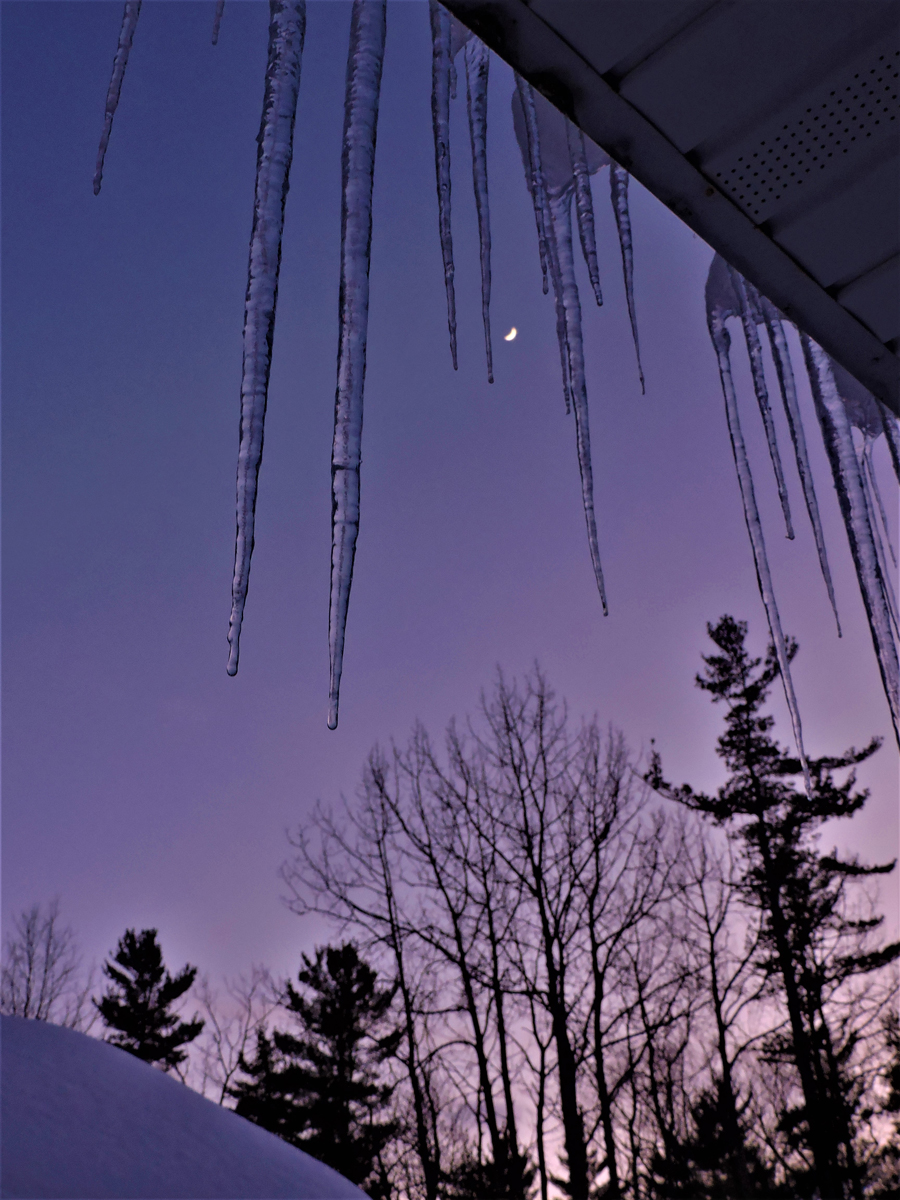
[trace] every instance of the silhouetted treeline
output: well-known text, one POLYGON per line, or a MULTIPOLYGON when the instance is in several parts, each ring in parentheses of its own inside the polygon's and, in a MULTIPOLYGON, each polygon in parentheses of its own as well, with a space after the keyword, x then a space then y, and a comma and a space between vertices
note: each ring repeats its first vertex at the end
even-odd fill
MULTIPOLYGON (((659 753, 640 761, 615 730, 572 720, 537 669, 521 686, 499 677, 475 721, 450 725, 440 748, 417 726, 406 746, 370 754, 357 797, 334 811, 321 807, 292 840, 297 854, 283 870, 295 912, 329 917, 337 940, 304 957, 295 983, 277 983, 263 967, 226 986, 226 1001, 200 980, 201 1018, 183 1022, 176 1009, 195 979, 195 967, 168 975, 154 930, 128 931, 104 971, 112 986, 96 1005, 111 1038, 328 1163, 380 1200, 744 1200, 760 1197, 847 1200, 900 1195, 900 1028, 896 968, 900 944, 884 944, 873 886, 895 863, 868 864, 822 851, 817 834, 825 822, 859 813, 867 798, 853 773, 879 746, 803 762, 777 744, 765 704, 779 674, 775 657, 751 658, 744 625, 726 616, 709 631, 714 647, 696 681, 722 709, 725 784, 712 796, 667 781, 659 753)), ((5 948, 2 1010, 77 1024, 87 1000, 71 929, 60 927, 57 905, 23 914, 5 948)))
POLYGON ((746 627, 727 616, 708 631, 716 647, 697 682, 724 708, 725 729, 717 747, 729 777, 713 797, 665 782, 659 755, 641 765, 618 733, 591 722, 574 725, 538 670, 520 686, 500 677, 475 722, 450 726, 440 750, 419 726, 406 747, 371 753, 358 796, 336 812, 322 807, 295 836, 296 856, 284 870, 296 912, 326 914, 395 991, 389 1017, 400 1040, 390 1072, 398 1133, 382 1157, 395 1194, 431 1200, 519 1200, 561 1192, 575 1200, 784 1197, 855 1198, 898 1194, 900 1041, 895 1010, 897 944, 884 945, 868 884, 894 862, 870 866, 821 852, 816 835, 823 822, 856 813, 867 800, 852 772, 878 745, 808 762, 808 782, 800 761, 776 743, 763 705, 779 674, 774 656, 753 660, 745 648, 746 627))

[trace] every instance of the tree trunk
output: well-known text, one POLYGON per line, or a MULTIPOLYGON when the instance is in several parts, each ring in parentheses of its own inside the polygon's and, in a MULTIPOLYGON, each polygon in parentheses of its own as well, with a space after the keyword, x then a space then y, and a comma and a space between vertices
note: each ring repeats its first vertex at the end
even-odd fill
POLYGON ((760 849, 763 860, 772 927, 790 1020, 795 1061, 801 1081, 817 1182, 823 1200, 843 1200, 844 1192, 835 1153, 834 1141, 815 1076, 816 1066, 809 1036, 804 1024, 802 1002, 787 930, 788 926, 780 901, 780 886, 772 859, 769 836, 764 817, 761 813, 756 821, 760 849))

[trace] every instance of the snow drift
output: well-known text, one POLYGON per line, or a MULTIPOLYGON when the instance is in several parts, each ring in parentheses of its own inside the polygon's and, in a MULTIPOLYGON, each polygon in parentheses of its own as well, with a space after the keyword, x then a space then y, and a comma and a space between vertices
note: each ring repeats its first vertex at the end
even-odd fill
POLYGON ((2 1057, 2 1158, 0 1188, 3 1197, 91 1199, 144 1197, 165 1200, 292 1197, 298 1200, 365 1200, 361 1191, 330 1168, 122 1050, 80 1033, 41 1021, 4 1016, 0 1020, 0 1053, 2 1057))

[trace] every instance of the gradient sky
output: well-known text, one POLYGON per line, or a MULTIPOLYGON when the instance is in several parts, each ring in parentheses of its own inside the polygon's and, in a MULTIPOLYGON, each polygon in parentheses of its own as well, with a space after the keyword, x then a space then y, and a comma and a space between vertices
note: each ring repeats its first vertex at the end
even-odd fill
MULTIPOLYGON (((597 509, 611 615, 603 619, 591 572, 580 501, 573 421, 564 414, 552 300, 542 296, 533 217, 510 121, 511 71, 492 60, 488 150, 492 213, 496 384, 486 385, 481 334, 476 230, 463 97, 453 106, 453 208, 461 367, 451 370, 438 236, 431 135, 429 18, 424 0, 395 0, 390 6, 376 173, 361 531, 349 623, 339 730, 326 730, 330 456, 335 375, 341 126, 349 2, 312 0, 309 7, 253 565, 238 678, 226 676, 243 304, 268 6, 228 0, 218 47, 210 46, 213 2, 144 3, 98 198, 90 188, 121 7, 119 2, 3 2, 3 62, 4 706, 3 919, 56 893, 89 958, 102 959, 127 926, 157 926, 171 967, 189 960, 216 977, 260 961, 286 973, 325 931, 285 910, 277 871, 288 852, 284 831, 304 820, 315 801, 353 793, 371 745, 404 739, 417 716, 438 734, 452 715, 472 711, 498 665, 519 675, 537 658, 572 709, 618 724, 637 749, 656 737, 669 777, 709 789, 724 778, 713 748, 721 717, 691 682, 708 644, 704 624, 726 612, 749 621, 754 649, 766 638, 702 300, 710 249, 636 184, 632 188, 637 303, 648 395, 638 389, 605 171, 593 181, 605 307, 597 311, 582 273, 597 509)), ((802 396, 845 635, 837 641, 782 418, 777 416, 799 536, 787 543, 745 366, 738 354, 744 416, 784 625, 802 644, 794 672, 810 754, 838 752, 880 733, 886 746, 859 774, 873 794, 866 811, 825 838, 879 862, 897 853, 897 756, 859 594, 809 397, 802 396)), ((896 926, 896 872, 882 889, 896 926)), ((782 701, 773 697, 782 739, 790 737, 782 701)), ((886 455, 878 463, 895 511, 886 455)))

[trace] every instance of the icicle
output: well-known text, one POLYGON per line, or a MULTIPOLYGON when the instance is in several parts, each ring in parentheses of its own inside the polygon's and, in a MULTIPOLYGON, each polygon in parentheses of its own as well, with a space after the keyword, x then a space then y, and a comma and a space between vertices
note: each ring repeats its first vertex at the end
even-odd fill
POLYGON ((487 366, 488 383, 493 383, 492 350, 490 323, 491 267, 491 244, 486 153, 487 100, 490 56, 487 46, 474 36, 465 45, 465 60, 467 87, 467 107, 473 163, 473 179, 479 230, 483 320, 487 366))
POLYGON ((288 191, 293 135, 305 29, 305 0, 270 0, 269 44, 263 109, 259 134, 253 220, 250 247, 243 336, 240 443, 237 476, 237 522, 231 616, 228 637, 230 652, 227 669, 231 676, 238 672, 240 634, 254 540, 254 523, 278 285, 285 200, 288 191))
POLYGON ((896 645, 893 639, 884 583, 878 561, 848 415, 836 386, 830 363, 825 352, 805 335, 800 334, 811 386, 865 608, 897 739, 900 745, 900 697, 897 692, 900 675, 896 645))
POLYGON ((850 424, 861 432, 865 438, 874 439, 884 432, 897 479, 900 483, 900 433, 895 415, 844 368, 829 356, 829 362, 836 387, 846 409, 850 424))
POLYGON ((879 409, 882 419, 883 426, 895 474, 900 484, 900 431, 896 416, 879 402, 879 409))
MULTIPOLYGON (((548 180, 544 170, 542 139, 537 112, 536 98, 529 85, 517 77, 518 87, 513 99, 513 120, 533 198, 542 256, 542 269, 545 265, 553 284, 556 315, 556 322, 566 413, 571 412, 572 402, 571 372, 567 344, 565 309, 557 248, 551 229, 548 180)), ((568 147, 564 140, 565 160, 565 171, 560 170, 560 155, 550 155, 558 194, 573 187, 568 147)), ((564 117, 551 108, 551 112, 562 122, 564 117)))
MULTIPOLYGON (((869 439, 865 438, 857 456, 869 524, 872 531, 874 545, 884 587, 885 600, 890 614, 895 635, 900 636, 900 623, 896 596, 892 580, 893 573, 888 565, 885 543, 881 533, 876 515, 876 504, 872 486, 872 479, 869 474, 870 458, 867 452, 870 448, 869 439)), ((892 559, 894 559, 893 547, 888 536, 887 543, 892 559)), ((887 517, 882 508, 881 516, 883 520, 887 517)), ((896 570, 896 560, 894 566, 896 570)))
POLYGON ((761 348, 757 332, 755 314, 751 312, 748 294, 743 278, 733 268, 729 267, 732 283, 740 308, 739 313, 744 330, 755 393, 762 418, 788 538, 794 539, 788 495, 766 386, 761 348))
POLYGON ((769 301, 760 297, 762 315, 767 329, 786 416, 794 448, 797 468, 813 532, 821 571, 836 622, 839 638, 842 633, 814 484, 802 419, 797 397, 795 381, 783 325, 777 311, 769 301))
POLYGON ((881 407, 872 394, 853 376, 843 367, 829 356, 829 365, 835 386, 846 411, 850 425, 860 431, 864 438, 875 438, 885 430, 881 407))
POLYGON ((432 66, 432 113, 441 247, 447 300, 451 355, 454 369, 457 369, 457 342, 453 254, 451 228, 451 191, 449 114, 451 65, 451 29, 449 13, 435 0, 429 0, 429 7, 433 45, 432 66))
POLYGON ((216 4, 212 34, 212 44, 217 45, 220 30, 221 22, 224 10, 225 0, 217 0, 216 4))
MULTIPOLYGON (((867 470, 866 453, 867 448, 865 444, 859 450, 858 461, 869 523, 872 532, 876 555, 884 586, 884 596, 889 612, 895 636, 900 636, 900 619, 898 615, 897 600, 892 581, 892 573, 888 565, 884 544, 875 514, 875 503, 867 470)), ((888 543, 893 558, 893 551, 889 541, 888 543)))
MULTIPOLYGON (((553 284, 556 318, 556 329, 561 362, 562 380, 566 413, 570 414, 575 403, 569 335, 564 286, 559 256, 558 242, 553 232, 552 199, 547 206, 546 221, 549 235, 548 240, 548 249, 549 271, 553 284)), ((567 201, 572 193, 565 193, 567 201)))
POLYGON ((571 211, 572 192, 567 190, 550 197, 549 208, 552 247, 558 266, 565 325, 565 348, 568 359, 573 407, 575 416, 577 452, 582 489, 582 495, 591 559, 604 613, 609 614, 599 552, 594 504, 589 422, 581 322, 581 309, 575 274, 572 242, 571 211))
POLYGON ((633 272, 633 243, 627 193, 629 177, 627 171, 617 163, 610 162, 610 180, 612 205, 616 220, 623 266, 624 283, 642 394, 645 394, 645 383, 641 361, 634 295, 633 272))
POLYGON ((753 553, 759 590, 764 605, 780 671, 798 753, 808 794, 812 792, 808 766, 803 744, 801 720, 793 684, 785 640, 773 586, 749 462, 741 429, 729 354, 731 339, 725 325, 726 318, 734 312, 733 289, 730 293, 723 288, 723 282, 732 286, 728 275, 711 269, 706 291, 708 325, 719 366, 727 419, 746 523, 753 553))
POLYGON ((885 538, 893 565, 897 568, 897 558, 894 550, 886 512, 874 468, 873 455, 874 438, 866 437, 863 450, 864 468, 868 475, 869 485, 873 498, 877 505, 885 538))
POLYGON ((581 245, 590 280, 598 306, 603 304, 596 245, 593 206, 588 166, 583 132, 569 120, 566 124, 568 142, 575 188, 576 207, 581 245))
POLYGON ((516 73, 516 91, 513 102, 514 126, 516 122, 515 98, 519 97, 526 148, 526 178, 533 203, 537 230, 542 276, 542 292, 548 294, 548 281, 549 261, 547 229, 546 194, 541 158, 540 141, 533 93, 530 85, 516 73))
POLYGON ((125 6, 111 78, 106 99, 104 125, 101 136, 93 183, 93 191, 96 196, 101 189, 105 157, 110 137, 113 119, 119 102, 123 79, 141 7, 141 0, 127 0, 125 6))
POLYGON ((360 471, 372 221, 372 196, 378 111, 386 26, 386 0, 353 0, 345 106, 342 164, 340 331, 332 465, 332 556, 329 619, 330 681, 328 728, 335 729, 338 722, 339 695, 346 624, 360 514, 360 471))
POLYGON ((450 101, 456 101, 458 89, 458 75, 456 65, 456 57, 459 52, 473 36, 472 32, 451 14, 450 19, 450 101))

